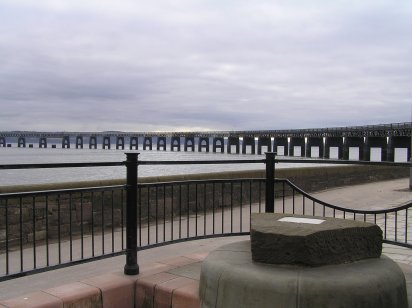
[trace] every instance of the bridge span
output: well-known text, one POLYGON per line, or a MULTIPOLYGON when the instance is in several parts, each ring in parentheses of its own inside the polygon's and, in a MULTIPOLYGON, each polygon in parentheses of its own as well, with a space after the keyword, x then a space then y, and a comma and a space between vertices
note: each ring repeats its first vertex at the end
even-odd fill
POLYGON ((43 148, 110 149, 125 150, 151 150, 190 151, 224 153, 260 154, 266 151, 276 151, 279 155, 347 159, 370 160, 371 151, 380 151, 382 161, 394 161, 396 149, 404 149, 408 160, 411 156, 411 138, 412 122, 360 126, 282 130, 230 131, 169 132, 124 132, 116 131, 94 132, 48 132, 26 131, 0 131, 0 147, 43 148))

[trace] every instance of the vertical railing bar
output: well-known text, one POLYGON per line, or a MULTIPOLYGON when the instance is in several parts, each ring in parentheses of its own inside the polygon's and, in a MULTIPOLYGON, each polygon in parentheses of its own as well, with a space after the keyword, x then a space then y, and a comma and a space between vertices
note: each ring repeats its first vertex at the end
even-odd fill
POLYGON ((166 208, 166 186, 167 185, 163 184, 163 242, 167 241, 166 240, 166 208))
POLYGON ((374 222, 376 225, 377 219, 377 215, 375 212, 374 217, 374 222))
POLYGON ((221 222, 222 224, 221 228, 222 232, 223 235, 224 231, 224 189, 225 183, 222 182, 221 189, 221 200, 222 216, 222 220, 221 222))
POLYGON ((408 208, 406 208, 405 213, 405 243, 407 243, 408 237, 408 208))
POLYGON ((69 233, 70 251, 70 261, 73 261, 73 245, 72 228, 72 193, 69 193, 69 233))
POLYGON ((196 182, 195 187, 195 202, 196 200, 195 209, 195 236, 199 235, 198 234, 198 216, 197 218, 198 214, 198 185, 196 182))
POLYGON ((249 232, 251 229, 251 224, 252 208, 252 180, 249 180, 249 202, 250 200, 249 205, 249 232))
POLYGON ((313 199, 313 204, 312 205, 313 209, 313 213, 312 213, 314 217, 315 215, 315 202, 313 199))
POLYGON ((343 211, 343 219, 346 219, 346 211, 343 211))
POLYGON ((215 182, 213 182, 212 185, 212 234, 215 234, 215 182))
POLYGON ((20 226, 19 224, 20 238, 20 271, 23 272, 23 262, 24 264, 23 255, 23 226, 22 207, 22 197, 20 197, 19 200, 19 220, 20 226))
POLYGON ((150 212, 150 186, 148 186, 147 189, 147 245, 150 245, 150 212))
POLYGON ((333 212, 333 218, 337 217, 336 216, 336 210, 334 207, 333 212))
POLYGON ((37 268, 36 249, 36 209, 35 211, 36 205, 36 198, 34 195, 32 199, 33 207, 33 209, 32 213, 33 217, 32 223, 33 222, 33 259, 33 268, 35 269, 37 268))
POLYGON ((80 201, 80 210, 81 208, 80 215, 80 220, 81 224, 80 228, 81 234, 81 259, 84 259, 84 229, 83 224, 84 226, 83 217, 83 192, 81 192, 80 195, 81 200, 80 201))
POLYGON ((240 231, 241 233, 243 229, 242 226, 242 221, 243 217, 242 213, 243 201, 243 181, 240 181, 240 231))
POLYGON ((303 203, 303 215, 305 215, 305 197, 306 196, 302 195, 303 203))
POLYGON ((60 194, 57 195, 58 216, 58 263, 61 264, 61 202, 60 198, 61 198, 60 194))
POLYGON ((101 213, 102 223, 102 227, 101 225, 102 233, 102 255, 104 255, 105 247, 104 236, 105 238, 105 231, 104 214, 104 191, 102 191, 101 194, 101 207, 102 215, 101 213))
POLYGON ((323 217, 325 217, 326 213, 326 209, 324 204, 323 206, 323 217))
POLYGON ((353 220, 356 220, 356 213, 354 211, 353 216, 353 220))
POLYGON ((395 211, 395 243, 397 240, 397 217, 398 211, 395 211))
POLYGON ((272 152, 267 152, 265 153, 266 157, 265 161, 266 167, 265 165, 266 173, 266 189, 265 208, 265 212, 268 213, 274 213, 275 211, 275 159, 276 153, 272 152))
POLYGON ((387 235, 387 214, 385 211, 384 218, 384 239, 386 239, 387 235))
POLYGON ((155 229, 156 239, 156 245, 158 242, 158 187, 156 184, 155 190, 156 196, 155 203, 156 201, 155 206, 155 213, 156 211, 155 217, 155 221, 156 225, 155 229))
POLYGON ((183 185, 179 184, 179 239, 183 238, 182 237, 182 205, 182 186, 183 185))
POLYGON ((230 189, 230 228, 232 234, 233 232, 233 182, 231 182, 230 189))
POLYGON ((204 223, 204 234, 202 235, 206 235, 207 232, 206 227, 206 221, 207 223, 206 217, 207 219, 206 214, 206 183, 204 183, 204 190, 203 207, 204 223))
MULTIPOLYGON (((142 246, 142 194, 143 188, 138 186, 138 220, 139 224, 138 228, 139 240, 139 247, 142 246)), ((127 195, 126 196, 127 198, 127 195)))
POLYGON ((9 199, 7 198, 5 201, 5 223, 6 231, 5 229, 6 235, 6 241, 5 245, 6 253, 6 275, 10 274, 9 273, 9 234, 9 228, 8 215, 9 217, 8 210, 8 203, 9 199))
POLYGON ((48 224, 49 226, 48 219, 49 214, 48 205, 48 201, 49 199, 47 194, 46 196, 46 264, 48 267, 50 263, 48 262, 50 261, 49 254, 49 231, 48 224))
POLYGON ((189 182, 186 186, 186 195, 187 211, 186 216, 187 214, 187 225, 186 236, 189 237, 190 235, 190 206, 189 197, 190 199, 189 190, 189 182))
POLYGON ((94 192, 92 192, 91 195, 91 229, 92 237, 91 235, 92 245, 92 257, 94 257, 94 238, 94 192))
POLYGON ((171 240, 175 239, 174 238, 174 226, 173 228, 174 222, 174 187, 172 183, 171 188, 171 240))
POLYGON ((366 222, 366 213, 364 213, 364 222, 366 222))
POLYGON ((282 207, 283 213, 285 213, 285 182, 282 182, 282 190, 283 188, 282 197, 282 204, 283 202, 282 207))
POLYGON ((261 213, 261 195, 262 195, 261 191, 262 187, 260 186, 262 186, 260 181, 258 182, 259 188, 259 213, 261 213))
POLYGON ((295 190, 296 189, 292 188, 292 204, 293 214, 295 214, 295 190))
MULTIPOLYGON (((124 230, 125 226, 124 225, 124 205, 125 207, 124 200, 124 190, 121 190, 121 202, 120 206, 121 224, 121 242, 122 252, 124 249, 124 241, 125 243, 124 230)), ((142 224, 139 224, 139 228, 140 226, 142 224)), ((140 207, 139 205, 139 209, 140 211, 140 207)))
POLYGON ((111 223, 112 241, 111 245, 112 247, 112 252, 113 254, 115 250, 114 245, 115 245, 114 240, 114 207, 114 190, 112 190, 111 193, 111 223))

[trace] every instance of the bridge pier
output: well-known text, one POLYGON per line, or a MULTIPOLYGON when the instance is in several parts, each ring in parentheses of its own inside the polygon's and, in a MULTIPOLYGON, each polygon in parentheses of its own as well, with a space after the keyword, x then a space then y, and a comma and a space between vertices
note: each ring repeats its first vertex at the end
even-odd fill
POLYGON ((117 136, 116 139, 116 150, 120 149, 123 150, 124 150, 125 140, 124 142, 124 137, 122 136, 117 136))
POLYGON ((371 159, 371 148, 380 148, 381 150, 381 160, 383 161, 387 160, 387 137, 366 137, 365 142, 363 156, 363 160, 368 161, 372 160, 371 159))
POLYGON ((177 148, 177 151, 181 151, 180 142, 180 136, 172 136, 171 139, 171 151, 174 151, 175 148, 177 148))
POLYGON ((314 157, 312 151, 312 147, 318 147, 319 151, 319 158, 323 158, 324 154, 324 146, 323 137, 309 137, 307 138, 306 151, 306 157, 310 158, 313 157, 314 157))
POLYGON ((89 141, 89 149, 97 149, 97 137, 95 136, 90 136, 89 141))
POLYGON ((134 150, 138 150, 138 138, 137 136, 134 136, 130 137, 129 145, 129 149, 131 150, 136 149, 134 150))
POLYGON ((267 146, 267 151, 265 152, 270 152, 272 151, 271 142, 271 137, 269 136, 260 136, 258 139, 258 155, 261 155, 262 153, 262 148, 263 146, 267 146))
MULTIPOLYGON (((199 137, 198 144, 198 152, 202 152, 203 147, 207 153, 208 151, 209 153, 209 138, 207 137, 199 137)), ((215 149, 212 151, 215 152, 215 149)))
POLYGON ((194 136, 187 136, 189 137, 185 137, 184 146, 184 151, 187 152, 190 147, 193 153, 195 150, 195 140, 194 136))
POLYGON ((111 149, 111 143, 110 136, 104 136, 103 139, 102 149, 111 149))
POLYGON ((343 138, 341 137, 326 137, 325 142, 325 146, 324 157, 326 158, 330 158, 330 148, 333 147, 338 147, 338 159, 342 159, 343 155, 343 138))
POLYGON ((18 140, 18 145, 19 149, 21 147, 25 148, 26 146, 26 141, 25 137, 19 137, 18 140))
POLYGON ((282 155, 282 154, 279 154, 281 151, 279 151, 278 147, 283 147, 283 155, 284 156, 288 156, 289 152, 288 143, 288 138, 286 137, 275 137, 274 140, 273 148, 273 152, 276 152, 278 155, 282 155))
POLYGON ((391 136, 388 141, 387 152, 387 160, 393 162, 395 161, 395 149, 398 148, 406 148, 407 150, 407 162, 411 156, 411 140, 409 137, 405 136, 391 136))
POLYGON ((76 149, 83 149, 83 137, 81 136, 77 136, 76 139, 76 149))
POLYGON ((167 150, 166 145, 166 137, 164 136, 158 136, 157 139, 157 148, 158 152, 160 150, 166 151, 167 150))
POLYGON ((47 148, 47 138, 45 137, 40 137, 39 142, 39 148, 47 148))
POLYGON ((224 138, 222 137, 214 137, 213 140, 213 152, 216 153, 218 148, 221 151, 219 152, 224 153, 224 138))
POLYGON ((145 136, 144 139, 143 146, 143 150, 147 150, 145 149, 149 148, 149 150, 152 150, 152 137, 148 136, 145 136))
POLYGON ((362 137, 345 137, 343 147, 343 159, 345 160, 349 160, 350 158, 350 148, 357 147, 359 152, 358 159, 358 160, 362 160, 363 159, 364 147, 364 138, 362 137))
POLYGON ((6 138, 4 137, 0 137, 0 147, 6 147, 6 138))
POLYGON ((236 154, 239 154, 240 152, 240 142, 239 137, 231 136, 228 137, 227 146, 227 153, 229 154, 233 153, 231 151, 231 146, 234 145, 236 146, 236 154))
POLYGON ((247 147, 250 146, 251 148, 251 154, 255 154, 255 140, 254 136, 245 136, 243 137, 242 148, 242 154, 246 154, 247 147))
POLYGON ((70 147, 70 136, 63 136, 62 141, 62 148, 65 149, 65 148, 69 149, 70 147))
POLYGON ((305 138, 303 137, 292 137, 290 138, 289 151, 289 155, 291 156, 295 156, 295 147, 300 147, 301 151, 300 156, 301 157, 305 155, 305 138))

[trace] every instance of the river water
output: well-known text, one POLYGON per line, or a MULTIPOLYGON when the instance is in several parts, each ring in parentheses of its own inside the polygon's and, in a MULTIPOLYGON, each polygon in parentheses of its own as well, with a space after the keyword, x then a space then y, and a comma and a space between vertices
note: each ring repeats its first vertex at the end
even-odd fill
MULTIPOLYGON (((114 150, 90 149, 22 148, 15 147, 7 148, 0 148, 0 164, 70 163, 75 162, 119 162, 124 161, 126 157, 125 153, 132 151, 114 150)), ((0 170, 0 186, 33 184, 99 180, 110 179, 124 179, 126 176, 126 171, 124 166, 117 167, 98 167, 76 168, 40 169, 18 170, 0 170)), ((251 170, 264 169, 264 163, 260 164, 191 165, 139 166, 139 177, 170 175, 189 174, 226 171, 247 170, 251 170)), ((140 150, 139 160, 214 160, 231 159, 235 160, 244 159, 264 159, 265 155, 238 154, 194 152, 160 151, 146 151, 140 150)), ((296 167, 296 164, 282 163, 277 166, 277 168, 285 168, 296 167)), ((313 164, 299 164, 298 167, 313 166, 313 164)))
MULTIPOLYGON (((57 163, 86 162, 120 162, 126 160, 125 152, 131 151, 92 149, 83 149, 21 148, 14 147, 10 148, 0 148, 0 164, 57 163)), ((98 167, 76 168, 42 169, 18 170, 0 170, 0 186, 65 182, 82 181, 125 178, 126 174, 124 165, 117 167, 98 167)), ((204 165, 139 166, 139 177, 170 175, 187 174, 227 171, 264 169, 264 163, 260 164, 204 165)), ((196 152, 146 151, 140 150, 139 160, 214 160, 231 159, 235 160, 242 159, 264 159, 265 155, 237 154, 231 154, 196 152)), ((279 168, 292 167, 297 165, 283 163, 278 166, 279 168)), ((299 164, 299 166, 307 166, 310 164, 299 164)))

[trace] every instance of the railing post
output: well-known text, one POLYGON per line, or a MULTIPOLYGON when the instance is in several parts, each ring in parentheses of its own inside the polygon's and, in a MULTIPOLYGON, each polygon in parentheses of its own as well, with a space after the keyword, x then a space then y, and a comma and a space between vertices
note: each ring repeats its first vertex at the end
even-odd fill
POLYGON ((126 167, 127 176, 126 191, 126 263, 124 267, 124 273, 127 275, 137 275, 139 272, 139 266, 137 262, 137 177, 138 157, 139 153, 126 153, 127 158, 125 163, 126 167))
POLYGON ((266 157, 266 189, 265 208, 265 212, 268 213, 274 213, 274 189, 275 179, 275 160, 276 152, 267 152, 265 153, 266 157))

